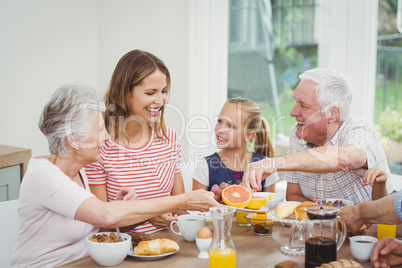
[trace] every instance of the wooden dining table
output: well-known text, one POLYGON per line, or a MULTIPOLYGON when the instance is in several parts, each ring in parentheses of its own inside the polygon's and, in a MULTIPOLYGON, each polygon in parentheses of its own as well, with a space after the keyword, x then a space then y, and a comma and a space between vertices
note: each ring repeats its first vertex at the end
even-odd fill
MULTIPOLYGON (((279 223, 274 226, 272 234, 268 236, 255 236, 252 227, 242 227, 236 226, 234 220, 231 232, 231 236, 236 248, 236 266, 239 267, 255 268, 262 267, 266 268, 273 267, 278 263, 287 260, 292 260, 298 263, 300 267, 304 267, 304 255, 300 256, 284 255, 280 249, 281 245, 289 242, 289 235, 290 227, 283 226, 279 223)), ((146 267, 153 267, 168 268, 173 267, 177 268, 200 267, 208 267, 208 259, 202 259, 198 258, 199 251, 195 242, 187 242, 181 236, 174 234, 169 228, 161 231, 151 234, 151 239, 162 238, 168 238, 177 242, 181 249, 176 253, 165 258, 157 260, 141 260, 135 257, 127 256, 123 262, 115 267, 133 267, 137 268, 146 267)), ((86 257, 61 266, 62 267, 101 267, 90 257, 86 257)), ((338 252, 337 259, 354 259, 351 253, 349 239, 346 239, 342 247, 338 252)), ((369 228, 367 235, 376 236, 376 226, 374 225, 369 228)), ((371 267, 370 262, 361 263, 363 267, 371 267)))

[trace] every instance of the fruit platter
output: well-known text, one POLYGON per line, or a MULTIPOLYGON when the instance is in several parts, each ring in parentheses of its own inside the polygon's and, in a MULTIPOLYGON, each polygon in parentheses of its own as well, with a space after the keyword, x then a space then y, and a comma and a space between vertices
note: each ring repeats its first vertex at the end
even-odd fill
POLYGON ((222 183, 219 185, 216 184, 212 186, 211 190, 214 194, 214 198, 220 203, 228 206, 235 207, 237 211, 242 212, 266 212, 270 210, 265 206, 269 197, 272 201, 272 197, 275 193, 271 195, 266 195, 262 193, 251 193, 245 186, 241 185, 230 185, 226 183, 222 183))

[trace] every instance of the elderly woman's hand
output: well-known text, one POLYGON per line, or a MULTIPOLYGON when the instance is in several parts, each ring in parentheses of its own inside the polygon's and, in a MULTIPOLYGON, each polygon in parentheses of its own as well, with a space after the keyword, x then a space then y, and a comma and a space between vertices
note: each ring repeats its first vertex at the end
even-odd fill
POLYGON ((177 215, 175 214, 173 215, 169 213, 170 214, 162 214, 152 218, 147 221, 157 228, 169 227, 171 222, 173 221, 177 221, 177 215))
POLYGON ((217 206, 221 205, 214 199, 214 194, 211 192, 206 191, 202 189, 201 189, 189 192, 183 194, 184 199, 184 203, 182 208, 180 209, 187 210, 193 210, 204 211, 202 212, 208 211, 210 207, 217 206))
POLYGON ((137 195, 134 188, 126 188, 122 187, 117 194, 115 201, 116 200, 122 200, 126 201, 129 200, 133 200, 137 198, 137 195))

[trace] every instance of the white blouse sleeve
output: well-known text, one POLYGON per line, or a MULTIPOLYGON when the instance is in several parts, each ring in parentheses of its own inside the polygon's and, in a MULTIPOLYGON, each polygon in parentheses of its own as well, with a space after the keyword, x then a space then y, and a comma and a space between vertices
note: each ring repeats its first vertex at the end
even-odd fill
POLYGON ((207 162, 204 157, 204 160, 200 163, 196 163, 196 167, 193 173, 192 178, 202 184, 202 185, 209 186, 209 170, 207 162))

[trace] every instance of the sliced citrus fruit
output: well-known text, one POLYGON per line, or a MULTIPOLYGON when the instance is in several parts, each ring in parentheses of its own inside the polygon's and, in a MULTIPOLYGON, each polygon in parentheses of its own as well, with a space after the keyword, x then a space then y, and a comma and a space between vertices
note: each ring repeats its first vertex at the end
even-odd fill
POLYGON ((252 196, 250 201, 246 208, 253 209, 260 209, 266 203, 267 199, 267 197, 259 196, 252 196))
POLYGON ((222 198, 224 202, 226 205, 235 207, 239 208, 243 208, 248 205, 251 199, 251 193, 248 189, 243 186, 239 185, 232 185, 225 188, 222 192, 222 198))

